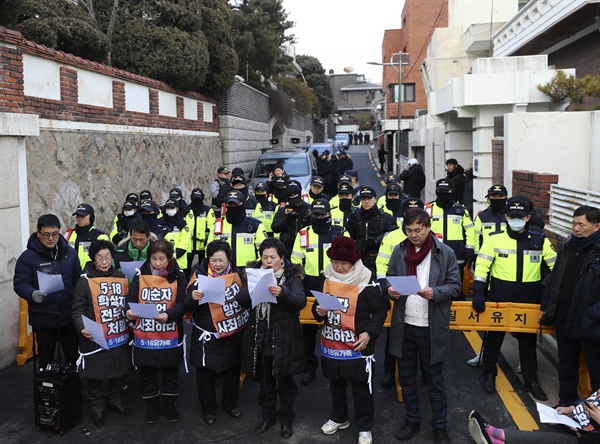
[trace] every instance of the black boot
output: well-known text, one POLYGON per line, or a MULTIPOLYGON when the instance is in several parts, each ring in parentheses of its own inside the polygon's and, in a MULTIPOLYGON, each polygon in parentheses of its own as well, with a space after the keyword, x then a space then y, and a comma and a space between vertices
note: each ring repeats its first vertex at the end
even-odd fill
POLYGON ((180 419, 175 405, 179 394, 170 394, 164 393, 162 396, 162 401, 163 411, 168 420, 172 422, 178 422, 180 419))
POLYGON ((144 399, 147 405, 147 413, 144 421, 148 424, 155 424, 158 420, 160 416, 161 402, 160 394, 157 394, 151 397, 145 397, 144 399))

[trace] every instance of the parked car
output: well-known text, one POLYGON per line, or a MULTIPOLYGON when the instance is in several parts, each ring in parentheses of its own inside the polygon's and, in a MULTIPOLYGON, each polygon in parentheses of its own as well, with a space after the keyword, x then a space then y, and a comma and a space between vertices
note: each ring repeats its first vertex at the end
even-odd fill
POLYGON ((316 149, 321 156, 324 151, 328 151, 332 155, 334 154, 339 156, 343 151, 342 144, 338 143, 316 143, 308 146, 308 151, 312 153, 316 149))
POLYGON ((345 133, 337 133, 334 138, 334 142, 339 143, 341 143, 344 149, 348 149, 350 143, 349 139, 349 135, 345 133))
POLYGON ((307 193, 313 177, 317 172, 316 161, 311 151, 305 147, 303 149, 293 150, 283 150, 263 149, 262 153, 259 157, 254 168, 250 173, 251 185, 254 188, 258 182, 265 182, 269 180, 269 176, 276 164, 281 163, 284 165, 284 169, 290 178, 298 181, 302 186, 303 193, 307 193))

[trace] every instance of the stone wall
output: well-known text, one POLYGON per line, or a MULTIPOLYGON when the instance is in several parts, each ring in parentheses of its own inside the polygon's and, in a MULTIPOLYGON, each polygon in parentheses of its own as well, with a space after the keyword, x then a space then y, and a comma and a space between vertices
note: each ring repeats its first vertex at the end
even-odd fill
POLYGON ((39 137, 27 137, 27 170, 29 193, 30 225, 31 231, 35 230, 35 225, 38 215, 50 212, 58 215, 64 227, 74 226, 73 211, 80 202, 90 203, 96 210, 96 226, 103 230, 110 230, 113 218, 120 209, 127 193, 149 189, 157 202, 164 203, 171 188, 178 187, 182 189, 185 200, 189 202, 191 191, 194 187, 201 187, 208 196, 208 183, 214 179, 216 170, 222 162, 219 138, 182 135, 99 132, 84 132, 41 130, 39 137))

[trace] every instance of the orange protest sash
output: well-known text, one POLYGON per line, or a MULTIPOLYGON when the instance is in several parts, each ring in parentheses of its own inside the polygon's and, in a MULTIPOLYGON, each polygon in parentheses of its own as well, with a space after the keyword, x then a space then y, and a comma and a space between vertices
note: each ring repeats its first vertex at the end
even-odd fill
POLYGON ((321 352, 322 356, 334 359, 345 360, 362 358, 362 353, 353 350, 353 345, 356 341, 355 322, 355 315, 358 296, 360 289, 358 286, 345 284, 331 281, 326 278, 323 288, 323 293, 329 294, 336 297, 347 309, 343 310, 329 311, 323 325, 321 337, 321 352))
POLYGON ((124 313, 125 298, 128 292, 128 280, 125 278, 104 277, 106 278, 87 278, 95 314, 95 320, 102 325, 105 338, 109 349, 117 347, 128 343, 129 339, 129 332, 127 322, 124 313))
MULTIPOLYGON (((145 319, 139 318, 136 322, 134 333, 134 346, 147 349, 164 349, 173 348, 178 346, 178 329, 176 321, 165 323, 160 323, 152 319, 145 319)), ((177 281, 169 283, 167 279, 161 276, 145 275, 139 275, 139 283, 138 302, 142 304, 153 304, 157 305, 158 312, 161 313, 166 311, 174 306, 176 302, 177 288, 177 281)))
POLYGON ((211 313, 213 323, 218 338, 223 338, 235 334, 243 329, 249 317, 249 311, 240 306, 236 299, 236 297, 240 290, 242 285, 241 279, 237 273, 231 273, 217 278, 225 279, 225 304, 221 305, 214 303, 208 303, 211 313))

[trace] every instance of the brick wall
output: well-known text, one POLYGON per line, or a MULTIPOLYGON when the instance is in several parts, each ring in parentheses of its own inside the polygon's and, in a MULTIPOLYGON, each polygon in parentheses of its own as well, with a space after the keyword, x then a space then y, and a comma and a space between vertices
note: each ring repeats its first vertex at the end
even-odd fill
POLYGON ((534 207, 547 225, 549 221, 550 199, 550 188, 551 184, 557 184, 559 177, 557 174, 545 173, 540 173, 523 170, 514 170, 512 174, 512 185, 513 195, 522 195, 531 199, 534 207))
MULTIPOLYGON (((580 39, 569 45, 553 53, 548 55, 549 64, 555 65, 557 69, 575 68, 577 77, 582 78, 587 75, 600 75, 600 40, 598 37, 598 32, 594 32, 580 39)), ((588 109, 600 105, 600 97, 586 101, 583 105, 588 109)))
POLYGON ((195 92, 176 90, 162 82, 87 60, 25 40, 20 33, 0 27, 0 112, 36 114, 45 119, 105 124, 123 125, 210 132, 219 131, 216 115, 205 123, 203 113, 198 113, 198 119, 183 119, 183 97, 204 102, 215 104, 215 101, 195 92), (51 60, 62 65, 60 69, 60 100, 25 95, 23 53, 51 60), (113 78, 112 84, 113 98, 112 108, 78 103, 79 95, 78 70, 89 71, 113 78), (148 87, 149 100, 152 105, 149 113, 126 110, 125 81, 148 87), (178 108, 176 117, 158 114, 158 90, 178 95, 178 108))
POLYGON ((503 183, 504 181, 504 139, 502 138, 500 139, 492 139, 492 181, 494 184, 503 183))

